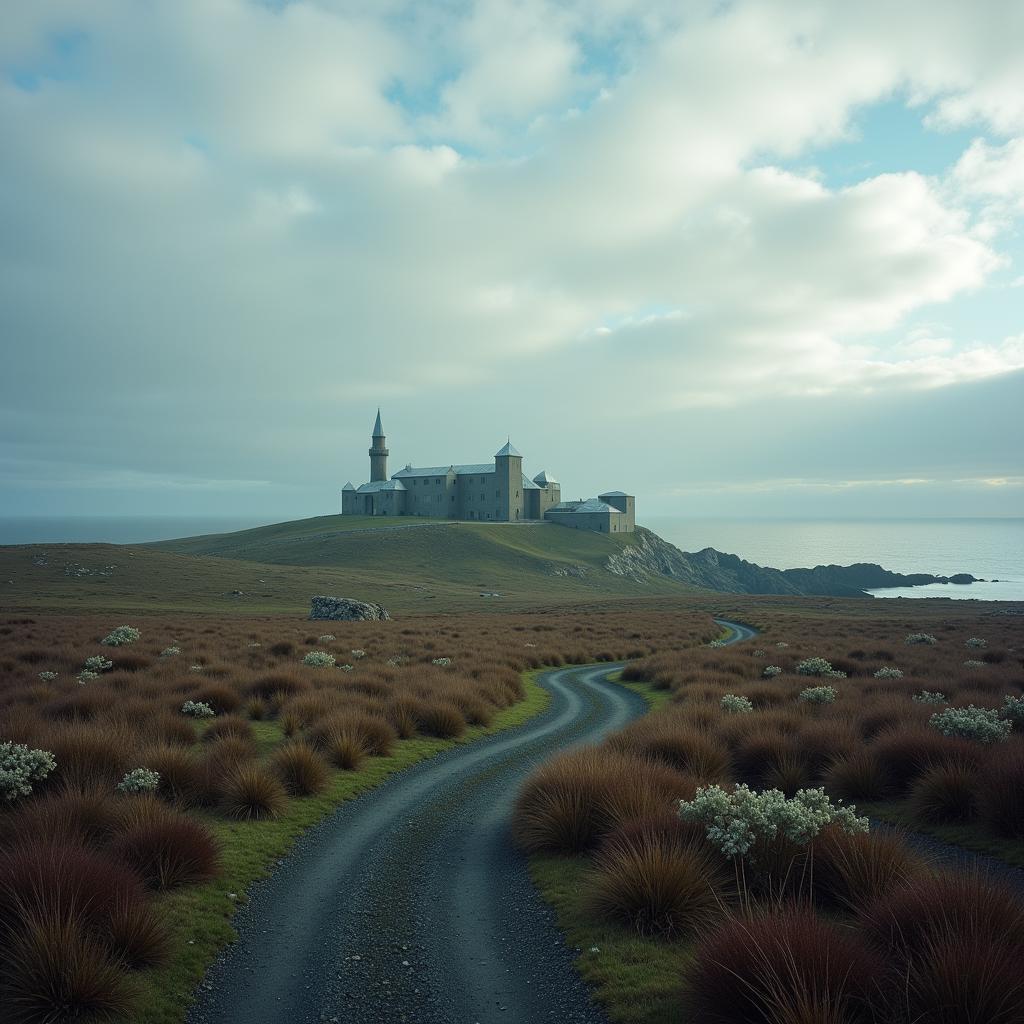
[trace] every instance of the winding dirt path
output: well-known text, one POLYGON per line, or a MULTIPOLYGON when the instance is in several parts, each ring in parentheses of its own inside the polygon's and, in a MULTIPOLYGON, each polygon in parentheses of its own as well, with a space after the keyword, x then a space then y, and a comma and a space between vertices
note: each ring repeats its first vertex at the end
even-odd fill
MULTIPOLYGON (((549 710, 521 726, 469 746, 454 748, 393 777, 383 785, 346 804, 305 835, 269 879, 257 884, 234 921, 240 937, 209 970, 189 1019, 192 1024, 305 1024, 322 1021, 427 1024, 531 1024, 535 1022, 600 1022, 605 1019, 573 967, 574 957, 530 880, 525 860, 509 837, 509 816, 519 786, 536 765, 566 747, 597 740, 645 712, 647 703, 638 695, 607 680, 622 665, 605 664, 544 672, 538 682, 553 695, 549 710)), ((732 631, 728 643, 750 638, 750 628, 717 620, 732 631)))

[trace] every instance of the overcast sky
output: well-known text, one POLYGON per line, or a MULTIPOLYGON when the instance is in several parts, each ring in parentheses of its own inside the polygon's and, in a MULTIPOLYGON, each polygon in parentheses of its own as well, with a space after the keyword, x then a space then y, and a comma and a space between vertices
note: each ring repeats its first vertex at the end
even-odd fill
POLYGON ((380 404, 394 472, 404 465, 487 461, 510 436, 531 475, 546 468, 572 498, 615 487, 638 494, 638 515, 1024 515, 1024 4, 1017 0, 828 3, 595 0, 460 1, 35 0, 5 4, 0 35, 0 186, 0 514, 203 514, 297 516, 336 512, 342 483, 367 479, 369 432, 380 404))

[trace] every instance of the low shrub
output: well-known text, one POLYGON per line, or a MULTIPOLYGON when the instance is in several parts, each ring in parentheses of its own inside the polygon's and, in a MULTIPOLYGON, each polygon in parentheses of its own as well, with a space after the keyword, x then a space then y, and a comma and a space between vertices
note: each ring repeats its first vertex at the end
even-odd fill
POLYGON ((127 772, 117 787, 118 791, 127 794, 135 794, 155 791, 160 784, 160 776, 158 772, 144 767, 140 767, 127 772))
POLYGON ((723 711, 729 714, 749 713, 753 711, 753 704, 747 697, 734 695, 730 693, 725 695, 721 698, 720 705, 723 711))
POLYGON ((829 686, 807 687, 799 693, 798 700, 805 703, 815 705, 820 705, 833 703, 837 696, 837 691, 835 687, 829 686))
POLYGON ((944 736, 963 738, 984 744, 990 744, 1007 740, 1013 724, 1001 718, 998 710, 977 707, 972 704, 965 707, 951 707, 933 715, 930 720, 930 725, 944 736))
POLYGON ((0 744, 0 800, 10 802, 31 794, 34 783, 45 780, 56 767, 56 760, 53 754, 44 750, 30 748, 23 744, 4 742, 0 744))
POLYGON ((767 665, 762 672, 762 677, 767 678, 773 678, 781 675, 783 671, 781 667, 776 665, 767 665))
POLYGON ((879 679, 902 679, 904 674, 902 670, 893 666, 884 666, 873 672, 873 677, 879 679))
POLYGON ((933 705, 945 704, 947 700, 946 696, 942 693, 938 691, 931 691, 923 690, 913 696, 912 700, 920 704, 933 705))
POLYGON ((307 666, 322 668, 334 667, 336 660, 334 655, 324 651, 315 650, 307 653, 303 658, 303 664, 307 666))
POLYGON ((922 632, 916 632, 906 636, 904 642, 909 645, 934 645, 938 643, 936 637, 930 634, 922 632))
POLYGON ((100 641, 102 645, 113 646, 123 646, 131 644, 138 641, 141 636, 140 630, 125 624, 114 629, 100 641))
POLYGON ((182 705, 181 710, 182 714, 199 719, 215 717, 215 712, 211 706, 205 703, 191 700, 186 700, 182 705))
POLYGON ((835 671, 832 665, 827 659, 820 657, 812 657, 803 660, 798 663, 796 667, 797 674, 808 676, 829 677, 845 675, 835 671))

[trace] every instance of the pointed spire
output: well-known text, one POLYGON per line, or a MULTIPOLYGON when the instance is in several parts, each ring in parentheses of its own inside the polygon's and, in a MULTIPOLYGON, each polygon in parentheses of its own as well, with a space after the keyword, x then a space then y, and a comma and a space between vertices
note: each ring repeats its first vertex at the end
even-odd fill
POLYGON ((510 439, 503 448, 496 454, 495 458, 510 456, 521 457, 521 453, 513 446, 512 447, 510 439))
POLYGON ((381 421, 381 415, 380 410, 378 407, 377 414, 372 436, 374 438, 385 437, 381 421))

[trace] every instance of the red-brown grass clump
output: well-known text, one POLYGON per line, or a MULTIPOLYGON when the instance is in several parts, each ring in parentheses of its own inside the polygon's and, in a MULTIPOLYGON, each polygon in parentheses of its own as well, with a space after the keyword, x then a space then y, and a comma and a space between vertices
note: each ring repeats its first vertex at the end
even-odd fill
POLYGON ((302 742, 291 742, 280 747, 271 754, 269 765, 289 794, 295 796, 307 796, 322 792, 326 787, 330 777, 329 766, 322 756, 309 744, 302 742))
POLYGON ((202 824, 178 810, 166 806, 153 797, 138 797, 127 801, 120 813, 115 836, 109 847, 111 855, 124 862, 137 872, 147 886, 153 889, 169 889, 208 880, 217 874, 219 866, 219 846, 210 831, 202 824))
POLYGON ((593 747, 585 747, 559 755, 545 763, 529 778, 518 796, 513 815, 513 830, 520 847, 529 852, 578 853, 594 846, 616 825, 630 819, 659 814, 674 807, 678 800, 692 796, 695 783, 665 765, 631 754, 593 747))
POLYGON ((593 868, 585 884, 589 906, 597 916, 620 922, 644 935, 655 934, 671 937, 700 932, 723 913, 723 901, 719 893, 728 881, 722 859, 701 842, 686 838, 681 830, 674 834, 656 819, 636 822, 633 826, 614 831, 603 841, 595 854, 593 868))
POLYGON ((698 945, 688 981, 695 1020, 725 1024, 858 1024, 871 1022, 878 995, 878 979, 884 968, 883 961, 860 936, 848 929, 823 921, 806 908, 790 907, 769 915, 731 918, 698 945))

